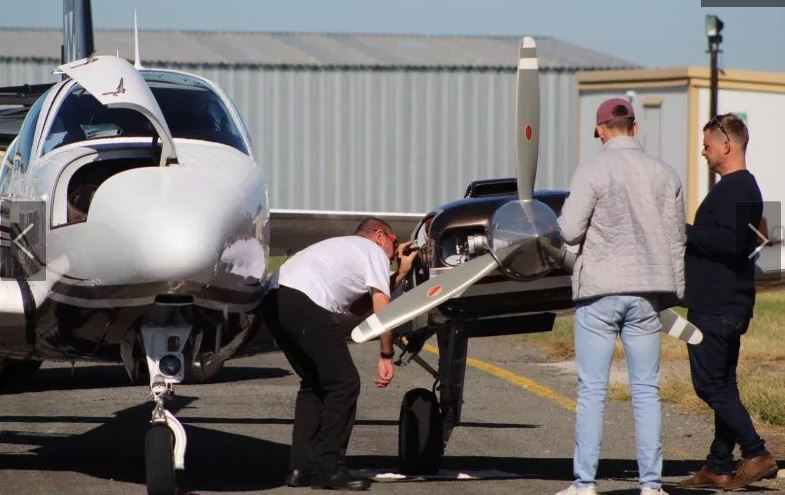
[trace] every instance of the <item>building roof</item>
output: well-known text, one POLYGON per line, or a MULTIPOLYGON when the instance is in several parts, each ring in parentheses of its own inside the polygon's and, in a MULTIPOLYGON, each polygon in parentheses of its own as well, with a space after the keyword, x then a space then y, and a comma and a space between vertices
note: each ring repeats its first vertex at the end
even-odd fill
MULTIPOLYGON (((577 72, 577 80, 580 90, 598 90, 644 88, 671 88, 692 86, 697 87, 710 87, 710 71, 708 67, 694 67, 671 68, 597 71, 577 72)), ((718 74, 718 84, 721 89, 742 89, 781 93, 785 93, 785 73, 742 70, 725 69, 718 74)))
MULTIPOLYGON (((397 35, 362 34, 226 32, 196 31, 140 31, 140 47, 142 62, 147 65, 161 64, 271 66, 365 68, 387 69, 398 68, 434 68, 515 70, 517 62, 518 38, 513 36, 397 35)), ((621 69, 641 67, 631 62, 554 38, 535 36, 541 68, 551 70, 621 69)), ((59 48, 62 43, 62 31, 58 29, 0 28, 0 60, 50 60, 55 63, 59 61, 59 48)), ((103 54, 117 53, 128 59, 133 59, 133 30, 100 30, 95 33, 96 50, 103 54)))

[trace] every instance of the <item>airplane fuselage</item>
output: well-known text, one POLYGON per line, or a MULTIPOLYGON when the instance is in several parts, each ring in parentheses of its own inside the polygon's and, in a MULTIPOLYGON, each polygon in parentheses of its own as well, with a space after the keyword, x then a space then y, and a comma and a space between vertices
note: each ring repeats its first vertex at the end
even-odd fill
MULTIPOLYGON (((263 293, 269 250, 269 221, 267 190, 261 167, 255 162, 243 124, 228 99, 213 83, 187 74, 167 71, 140 71, 150 85, 170 126, 176 158, 161 166, 163 149, 145 120, 127 108, 110 109, 97 103, 74 79, 55 84, 27 117, 32 119, 9 150, 20 159, 14 160, 10 153, 0 180, 4 201, 40 201, 45 218, 46 260, 64 262, 67 270, 45 274, 53 282, 46 298, 33 312, 3 316, 0 356, 24 359, 89 359, 127 362, 139 358, 138 326, 155 304, 184 306, 198 337, 195 352, 229 353, 252 335, 260 323, 254 313, 263 293)), ((13 239, 4 237, 3 251, 8 251, 13 239)))

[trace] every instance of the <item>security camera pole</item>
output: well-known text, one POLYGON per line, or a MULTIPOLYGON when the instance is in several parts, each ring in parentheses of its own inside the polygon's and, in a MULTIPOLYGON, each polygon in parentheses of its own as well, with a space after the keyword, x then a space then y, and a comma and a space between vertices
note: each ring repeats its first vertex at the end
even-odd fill
MULTIPOLYGON (((720 44, 722 40, 721 32, 725 24, 715 15, 707 15, 705 19, 706 32, 708 39, 709 46, 708 51, 710 55, 710 112, 709 119, 714 118, 718 112, 717 106, 718 96, 718 67, 717 59, 720 52, 720 44)), ((713 188, 716 182, 716 175, 711 169, 708 171, 709 189, 713 188)))

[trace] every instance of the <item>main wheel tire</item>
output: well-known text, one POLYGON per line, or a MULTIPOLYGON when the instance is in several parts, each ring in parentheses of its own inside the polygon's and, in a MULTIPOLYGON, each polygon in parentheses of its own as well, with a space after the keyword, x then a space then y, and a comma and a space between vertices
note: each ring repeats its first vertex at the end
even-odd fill
POLYGON ((146 483, 148 495, 176 495, 177 491, 173 449, 174 441, 172 431, 165 425, 154 425, 148 431, 145 438, 145 453, 146 483))
POLYGON ((401 473, 412 475, 436 474, 439 470, 441 458, 444 451, 444 443, 442 437, 442 416, 439 409, 438 400, 434 393, 423 388, 409 390, 405 395, 402 402, 399 423, 399 466, 401 473))

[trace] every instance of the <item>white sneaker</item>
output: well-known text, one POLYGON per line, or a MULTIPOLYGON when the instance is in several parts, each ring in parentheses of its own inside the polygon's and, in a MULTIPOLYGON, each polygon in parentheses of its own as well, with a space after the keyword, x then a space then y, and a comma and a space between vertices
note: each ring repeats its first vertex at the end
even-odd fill
POLYGON ((586 487, 577 487, 572 483, 568 488, 557 493, 556 495, 597 495, 596 487, 592 486, 586 487))
POLYGON ((669 495, 665 491, 660 488, 658 489, 653 488, 649 487, 643 487, 640 492, 640 495, 669 495))

